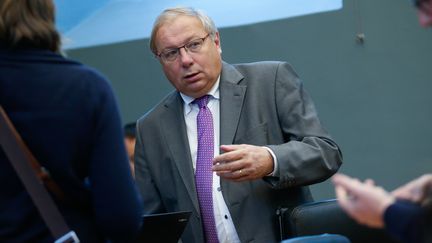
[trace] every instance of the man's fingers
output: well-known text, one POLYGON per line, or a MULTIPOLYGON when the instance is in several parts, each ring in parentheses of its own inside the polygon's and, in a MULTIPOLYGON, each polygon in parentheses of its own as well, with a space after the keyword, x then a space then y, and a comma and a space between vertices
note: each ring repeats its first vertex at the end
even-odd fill
POLYGON ((217 175, 225 179, 236 181, 243 181, 248 179, 249 175, 246 169, 240 169, 230 172, 217 172, 217 175))
POLYGON ((241 163, 237 162, 229 162, 227 163, 223 162, 221 163, 217 163, 213 165, 212 169, 216 172, 222 172, 224 171, 229 172, 233 172, 241 169, 244 167, 241 163))
POLYGON ((221 144, 220 149, 225 152, 229 152, 235 150, 239 148, 239 145, 222 145, 221 144))
POLYGON ((240 149, 244 146, 240 145, 223 145, 222 144, 221 149, 225 152, 217 156, 213 159, 213 164, 223 163, 232 162, 238 160, 240 160, 243 156, 243 155, 240 151, 240 149))
POLYGON ((332 181, 335 186, 341 186, 352 193, 356 194, 361 192, 365 184, 361 183, 358 179, 354 179, 350 177, 343 174, 337 173, 332 177, 332 181))
POLYGON ((235 151, 231 151, 233 152, 229 152, 216 156, 213 160, 213 164, 226 164, 232 162, 234 162, 241 159, 242 157, 243 156, 239 153, 235 151))

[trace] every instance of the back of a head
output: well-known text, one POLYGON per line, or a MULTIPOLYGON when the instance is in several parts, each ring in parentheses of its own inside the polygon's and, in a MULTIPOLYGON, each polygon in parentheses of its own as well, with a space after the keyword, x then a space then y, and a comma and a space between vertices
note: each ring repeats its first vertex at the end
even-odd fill
POLYGON ((134 138, 136 137, 136 122, 133 122, 129 123, 125 125, 124 126, 124 133, 125 137, 129 137, 134 138))
POLYGON ((10 49, 27 48, 33 48, 50 50, 56 52, 58 52, 60 48, 60 36, 55 27, 55 9, 53 0, 0 0, 0 44, 10 49))

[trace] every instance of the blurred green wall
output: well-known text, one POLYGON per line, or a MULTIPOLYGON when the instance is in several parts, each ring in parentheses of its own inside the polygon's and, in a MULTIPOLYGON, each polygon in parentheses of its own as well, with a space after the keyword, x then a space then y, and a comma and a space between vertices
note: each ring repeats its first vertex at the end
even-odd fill
MULTIPOLYGON (((290 62, 303 80, 307 89, 315 101, 321 120, 341 147, 344 155, 344 164, 340 171, 364 179, 370 177, 389 190, 423 173, 432 171, 432 108, 432 29, 423 29, 418 24, 415 10, 408 0, 345 0, 341 10, 251 25, 220 29, 224 61, 231 63, 265 60, 281 60, 290 62), (363 44, 355 40, 358 33, 364 33, 365 39, 363 44)), ((159 63, 148 50, 148 39, 67 51, 70 57, 97 68, 110 79, 119 101, 124 123, 136 120, 160 101, 172 88, 162 73, 159 63)), ((328 181, 312 187, 316 200, 334 198, 333 187, 328 181)))

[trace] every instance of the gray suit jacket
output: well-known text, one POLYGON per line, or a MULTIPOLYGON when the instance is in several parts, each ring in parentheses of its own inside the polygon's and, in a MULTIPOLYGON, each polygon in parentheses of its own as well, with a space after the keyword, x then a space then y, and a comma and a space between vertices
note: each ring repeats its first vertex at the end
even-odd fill
MULTIPOLYGON (((241 242, 277 242, 279 233, 275 212, 278 206, 294 206, 312 199, 307 185, 323 181, 335 173, 342 163, 342 157, 338 147, 320 124, 312 101, 304 90, 301 82, 290 65, 282 62, 261 62, 256 63, 233 65, 223 63, 220 84, 220 144, 240 144, 267 145, 276 155, 278 162, 278 169, 273 177, 238 183, 221 179, 221 186, 224 198, 228 207, 241 242)), ((189 223, 182 237, 184 243, 204 242, 197 197, 195 188, 194 175, 183 111, 183 102, 178 92, 174 91, 152 110, 139 119, 137 127, 137 141, 135 153, 135 163, 136 179, 144 200, 145 214, 185 210, 189 210, 193 212, 189 223)))

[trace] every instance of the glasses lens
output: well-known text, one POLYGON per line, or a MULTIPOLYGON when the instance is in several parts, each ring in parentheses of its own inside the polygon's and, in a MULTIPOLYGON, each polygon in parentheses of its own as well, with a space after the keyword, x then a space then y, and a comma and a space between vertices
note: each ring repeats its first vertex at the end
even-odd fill
POLYGON ((203 39, 198 39, 194 40, 190 42, 185 46, 187 50, 191 51, 192 52, 196 52, 200 50, 202 46, 203 42, 203 39))
POLYGON ((161 54, 162 59, 163 59, 167 61, 172 61, 176 59, 178 55, 178 50, 176 49, 167 49, 169 50, 164 50, 161 54))

